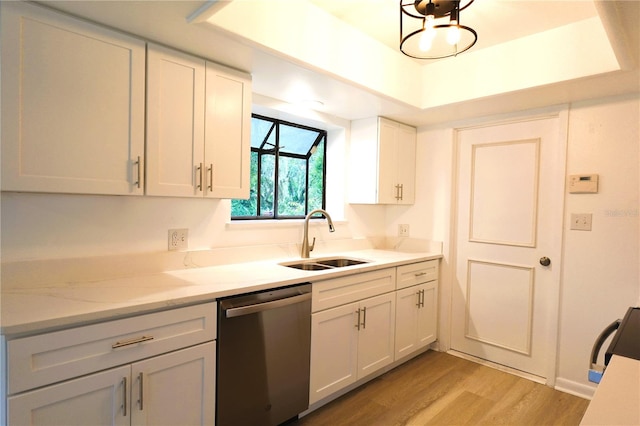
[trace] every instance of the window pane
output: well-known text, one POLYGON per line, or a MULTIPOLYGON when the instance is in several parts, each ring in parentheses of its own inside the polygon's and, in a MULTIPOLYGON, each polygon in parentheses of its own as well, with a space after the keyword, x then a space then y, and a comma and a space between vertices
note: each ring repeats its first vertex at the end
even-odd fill
POLYGON ((278 200, 278 215, 287 216, 305 216, 306 186, 306 160, 282 156, 279 156, 279 176, 278 181, 279 185, 278 200))
POLYGON ((311 156, 309 162, 309 188, 308 195, 309 199, 308 204, 308 211, 323 207, 323 200, 324 188, 323 184, 324 180, 324 163, 325 141, 323 140, 317 147, 316 151, 311 156))
POLYGON ((280 124, 280 153, 292 153, 306 156, 311 148, 312 145, 318 137, 319 132, 295 127, 284 124, 280 124))
POLYGON ((260 216, 273 217, 274 211, 274 201, 275 179, 275 156, 270 154, 260 156, 262 163, 261 162, 260 185, 261 194, 260 201, 260 216))
POLYGON ((251 122, 251 148, 260 148, 267 134, 271 128, 275 124, 270 121, 265 120, 258 118, 252 117, 251 122))

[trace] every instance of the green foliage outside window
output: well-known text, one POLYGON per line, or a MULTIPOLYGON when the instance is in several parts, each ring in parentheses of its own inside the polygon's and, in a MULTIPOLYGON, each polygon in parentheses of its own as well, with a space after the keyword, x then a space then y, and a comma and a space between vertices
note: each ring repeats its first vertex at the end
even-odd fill
POLYGON ((232 200, 231 219, 276 219, 304 217, 311 209, 324 208, 325 192, 325 173, 326 131, 257 115, 252 115, 250 197, 246 200, 232 200))

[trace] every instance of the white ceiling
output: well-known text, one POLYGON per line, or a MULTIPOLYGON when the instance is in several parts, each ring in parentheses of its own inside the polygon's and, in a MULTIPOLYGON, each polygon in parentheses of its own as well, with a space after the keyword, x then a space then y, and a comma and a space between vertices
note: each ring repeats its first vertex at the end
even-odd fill
MULTIPOLYGON (((533 1, 511 0, 476 0, 461 12, 460 23, 475 29, 479 36, 473 49, 478 50, 518 38, 528 36, 598 15, 592 1, 570 0, 537 0, 533 1)), ((399 0, 307 0, 380 42, 394 49, 399 49, 399 0)), ((402 0, 403 4, 412 3, 412 0, 402 0)))
MULTIPOLYGON (((463 56, 491 50, 495 46, 596 16, 604 21, 609 41, 625 61, 623 70, 545 84, 523 89, 483 96, 464 101, 454 100, 427 107, 422 107, 364 84, 360 78, 341 74, 264 44, 262 40, 247 38, 243 31, 251 31, 251 25, 269 23, 268 19, 252 10, 253 5, 276 5, 279 1, 293 5, 308 4, 319 7, 371 38, 385 45, 380 58, 398 60, 397 72, 400 77, 394 84, 410 91, 424 82, 403 79, 402 69, 405 64, 431 71, 434 61, 409 60, 398 52, 399 24, 399 0, 246 0, 112 1, 80 0, 76 1, 43 1, 46 5, 170 46, 249 72, 253 75, 254 99, 265 106, 282 109, 283 104, 295 113, 298 106, 287 104, 286 92, 293 81, 310 89, 309 96, 324 102, 319 114, 346 120, 381 115, 413 125, 434 125, 594 98, 640 92, 640 76, 638 65, 640 54, 640 0, 562 0, 476 0, 462 14, 461 23, 472 27, 478 32, 479 42, 467 53, 437 62, 459 67, 463 56), (244 5, 249 5, 249 12, 236 16, 246 28, 229 28, 207 21, 206 15, 244 5)), ((301 35, 288 29, 289 25, 280 25, 271 30, 283 38, 295 41, 301 35)), ((446 68, 441 68, 437 84, 457 84, 447 80, 446 68)), ((588 56, 591 46, 577 43, 575 49, 588 56)), ((540 70, 559 68, 557 63, 538 64, 540 70)), ((465 70, 472 81, 474 77, 474 69, 465 70)), ((369 46, 368 55, 380 53, 369 46)), ((601 59, 593 56, 592 63, 598 63, 601 59)), ((307 29, 314 31, 312 20, 307 29)), ((319 38, 313 43, 323 43, 324 39, 319 38)), ((509 61, 511 54, 500 60, 509 61)))

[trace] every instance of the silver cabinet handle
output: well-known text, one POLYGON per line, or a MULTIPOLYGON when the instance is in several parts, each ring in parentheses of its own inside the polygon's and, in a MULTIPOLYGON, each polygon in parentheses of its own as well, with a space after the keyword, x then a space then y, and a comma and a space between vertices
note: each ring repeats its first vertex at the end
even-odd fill
POLYGON ((213 164, 211 163, 209 168, 208 169, 209 178, 209 182, 207 187, 210 192, 213 191, 213 164))
POLYGON ((127 417, 127 377, 123 377, 122 381, 123 391, 123 416, 127 417))
POLYGON ((112 349, 114 349, 126 346, 132 345, 143 342, 152 340, 155 338, 152 336, 140 336, 142 337, 137 337, 132 339, 121 341, 117 341, 116 343, 112 344, 112 349))
POLYGON ((360 329, 360 323, 361 313, 361 309, 357 309, 356 312, 356 313, 358 316, 355 327, 359 332, 360 329))
POLYGON ((424 308, 424 299, 425 291, 424 289, 420 291, 421 295, 421 307, 424 308))
POLYGON ((421 305, 421 291, 416 291, 417 299, 416 307, 417 306, 419 309, 421 305))
POLYGON ((364 307, 363 309, 362 307, 363 313, 363 320, 361 324, 362 325, 362 329, 365 329, 366 327, 366 307, 364 307))
POLYGON ((143 408, 143 396, 144 390, 143 377, 144 377, 142 372, 140 372, 138 376, 139 386, 139 397, 138 401, 139 405, 139 408, 142 412, 143 408))
POLYGON ((137 159, 133 164, 137 166, 137 181, 133 184, 139 188, 141 187, 141 172, 142 174, 141 165, 141 157, 137 155, 137 159))
POLYGON ((400 186, 400 198, 398 199, 403 200, 403 184, 398 185, 400 186))
POLYGON ((396 191, 395 198, 396 200, 400 200, 400 186, 401 185, 397 184, 395 186, 396 191))
POLYGON ((200 163, 199 166, 196 167, 196 170, 198 173, 199 180, 197 186, 196 186, 199 191, 202 191, 203 189, 203 163, 200 163))

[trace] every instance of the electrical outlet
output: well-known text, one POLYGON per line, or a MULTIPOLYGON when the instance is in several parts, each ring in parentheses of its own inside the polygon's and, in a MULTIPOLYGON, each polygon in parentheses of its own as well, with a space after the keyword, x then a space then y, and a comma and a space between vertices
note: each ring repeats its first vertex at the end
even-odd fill
POLYGON ((188 229, 170 229, 168 232, 168 251, 180 251, 188 249, 188 229))
POLYGON ((398 227, 398 236, 401 237, 409 237, 409 224, 399 224, 398 227))

